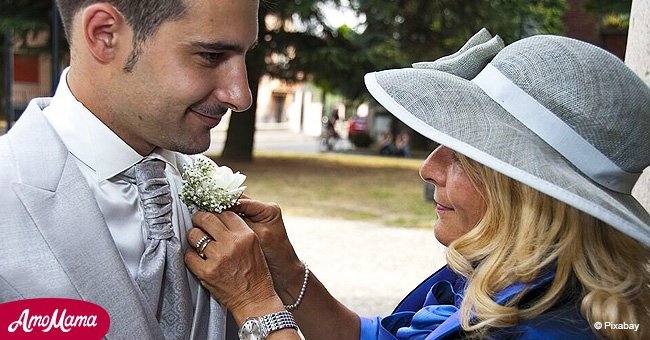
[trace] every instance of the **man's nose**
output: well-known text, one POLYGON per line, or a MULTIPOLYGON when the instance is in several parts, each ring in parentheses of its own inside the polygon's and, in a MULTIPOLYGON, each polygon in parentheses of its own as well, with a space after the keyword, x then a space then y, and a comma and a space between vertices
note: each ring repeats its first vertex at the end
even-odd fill
POLYGON ((243 58, 241 60, 235 63, 225 72, 218 75, 219 79, 217 81, 218 86, 215 90, 215 94, 218 100, 225 105, 226 105, 234 111, 239 112, 247 110, 252 104, 252 95, 248 80, 246 64, 243 58))

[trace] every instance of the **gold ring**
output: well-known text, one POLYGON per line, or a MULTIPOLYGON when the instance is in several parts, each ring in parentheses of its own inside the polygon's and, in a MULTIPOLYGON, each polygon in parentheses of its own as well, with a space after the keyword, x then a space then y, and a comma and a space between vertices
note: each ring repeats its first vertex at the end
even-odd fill
POLYGON ((207 246, 213 239, 209 237, 200 245, 200 246, 197 250, 198 255, 205 260, 206 258, 204 251, 207 246))

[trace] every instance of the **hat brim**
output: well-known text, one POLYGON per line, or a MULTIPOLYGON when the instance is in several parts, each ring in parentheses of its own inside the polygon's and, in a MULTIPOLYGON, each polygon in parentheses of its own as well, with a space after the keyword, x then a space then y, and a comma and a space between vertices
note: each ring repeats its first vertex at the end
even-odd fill
POLYGON ((495 102, 471 81, 438 70, 406 68, 369 73, 365 77, 366 86, 373 97, 385 108, 408 126, 429 139, 456 151, 482 164, 597 218, 650 247, 650 216, 634 197, 610 190, 594 182, 585 176, 561 155, 495 102))

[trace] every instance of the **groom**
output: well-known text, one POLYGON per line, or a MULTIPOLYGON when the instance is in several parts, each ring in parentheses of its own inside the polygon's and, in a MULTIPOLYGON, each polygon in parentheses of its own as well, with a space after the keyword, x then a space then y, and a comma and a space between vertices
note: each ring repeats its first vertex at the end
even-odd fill
POLYGON ((258 0, 158 0, 116 1, 58 0, 58 4, 71 52, 70 67, 64 71, 54 98, 35 98, 11 131, 0 139, 0 259, 0 303, 38 297, 62 297, 90 301, 106 309, 111 319, 108 339, 223 339, 225 332, 225 312, 182 265, 182 249, 187 243, 184 231, 192 227, 191 216, 178 197, 182 165, 191 162, 210 146, 210 132, 228 110, 243 111, 252 104, 246 73, 245 56, 257 39, 258 0))

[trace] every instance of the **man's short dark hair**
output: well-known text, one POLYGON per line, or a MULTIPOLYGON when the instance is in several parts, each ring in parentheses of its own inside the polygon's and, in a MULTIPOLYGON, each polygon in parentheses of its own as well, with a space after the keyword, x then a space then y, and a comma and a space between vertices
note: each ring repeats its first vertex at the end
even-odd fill
POLYGON ((143 43, 154 34, 163 23, 181 18, 186 13, 187 7, 185 0, 56 0, 62 20, 67 40, 71 43, 71 28, 73 19, 76 13, 83 8, 95 3, 104 2, 111 4, 124 15, 125 19, 133 30, 134 34, 133 49, 124 68, 128 73, 132 70, 142 49, 143 43))

